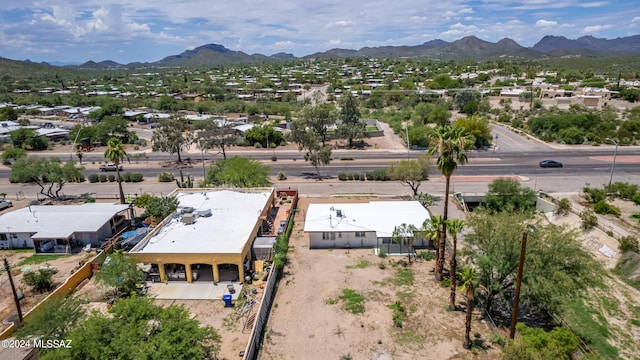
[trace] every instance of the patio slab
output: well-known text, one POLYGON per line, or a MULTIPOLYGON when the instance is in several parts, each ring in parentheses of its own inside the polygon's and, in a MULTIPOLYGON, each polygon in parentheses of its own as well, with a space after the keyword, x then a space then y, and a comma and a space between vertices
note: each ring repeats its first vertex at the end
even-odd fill
POLYGON ((232 294, 232 300, 237 300, 243 285, 238 282, 221 282, 215 285, 211 282, 201 283, 195 282, 191 283, 172 281, 166 283, 155 283, 149 284, 148 294, 158 299, 185 300, 222 300, 222 295, 229 294, 228 285, 232 284, 236 292, 232 294))

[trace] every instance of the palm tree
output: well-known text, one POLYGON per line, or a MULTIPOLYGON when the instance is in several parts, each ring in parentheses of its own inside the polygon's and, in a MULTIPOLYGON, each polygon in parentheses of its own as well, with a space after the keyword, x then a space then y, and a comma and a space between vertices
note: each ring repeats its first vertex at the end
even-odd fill
POLYGON ((122 185, 122 180, 120 174, 120 165, 121 161, 126 155, 125 151, 124 146, 118 138, 110 138, 107 143, 107 149, 105 150, 104 157, 108 159, 114 163, 116 171, 116 175, 119 188, 120 204, 125 204, 125 199, 123 190, 122 185))
POLYGON ((438 250, 439 254, 435 272, 436 280, 440 281, 442 278, 442 274, 444 266, 444 255, 446 236, 446 231, 448 212, 448 199, 450 184, 450 178, 459 165, 464 165, 467 161, 467 157, 465 151, 468 147, 469 139, 465 133, 465 129, 451 126, 437 127, 431 138, 431 144, 430 155, 438 153, 438 158, 436 164, 438 169, 445 177, 445 198, 441 236, 441 239, 438 245, 438 250))
POLYGON ((470 349, 471 347, 470 333, 471 329, 471 323, 473 308, 474 298, 474 294, 476 286, 477 277, 474 268, 464 267, 458 274, 461 278, 462 285, 461 285, 460 289, 466 293, 467 303, 466 309, 465 328, 465 337, 463 345, 464 349, 470 349))
POLYGON ((441 215, 437 215, 439 216, 434 216, 424 222, 421 228, 426 231, 425 235, 425 239, 433 241, 434 246, 436 249, 436 263, 439 255, 438 250, 438 246, 440 238, 440 234, 441 232, 443 219, 441 215))
POLYGON ((451 219, 447 220, 448 224, 448 228, 452 236, 453 240, 453 253, 450 260, 450 269, 451 279, 450 277, 451 285, 450 302, 449 306, 450 310, 455 310, 456 308, 455 304, 456 300, 456 284, 457 264, 456 260, 457 242, 457 236, 462 230, 465 225, 464 221, 460 219, 451 219))

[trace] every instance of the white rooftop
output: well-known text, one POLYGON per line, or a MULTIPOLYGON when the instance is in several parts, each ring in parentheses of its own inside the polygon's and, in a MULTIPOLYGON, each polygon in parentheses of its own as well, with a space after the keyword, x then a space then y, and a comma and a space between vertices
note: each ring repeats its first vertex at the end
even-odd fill
POLYGON ((96 232, 115 215, 129 207, 128 205, 101 203, 87 203, 80 205, 58 205, 32 206, 8 212, 0 216, 0 233, 34 233, 31 237, 35 239, 61 239, 70 237, 75 232, 96 232))
POLYGON ((375 231, 378 237, 391 237, 395 227, 404 223, 413 225, 420 228, 425 220, 430 218, 428 211, 417 201, 372 201, 368 203, 314 204, 310 204, 307 211, 304 228, 304 232, 362 232, 375 231))
POLYGON ((176 195, 179 201, 179 208, 188 207, 194 208, 194 214, 211 209, 211 216, 206 217, 198 216, 193 224, 187 225, 182 222, 179 211, 164 225, 157 231, 153 231, 148 237, 130 251, 134 253, 229 253, 233 254, 240 253, 245 245, 258 221, 259 217, 270 198, 273 189, 241 190, 208 190, 189 192, 178 192, 176 195))

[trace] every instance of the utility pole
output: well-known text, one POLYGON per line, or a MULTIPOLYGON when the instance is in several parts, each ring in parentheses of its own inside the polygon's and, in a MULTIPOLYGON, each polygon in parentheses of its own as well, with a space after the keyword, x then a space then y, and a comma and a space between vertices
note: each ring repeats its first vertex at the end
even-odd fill
POLYGON ((19 323, 18 321, 18 327, 22 324, 23 318, 18 296, 15 287, 10 270, 10 267, 8 262, 6 258, 4 260, 4 268, 6 271, 9 278, 10 285, 12 289, 15 304, 17 309, 19 323))
POLYGON ((408 123, 406 124, 405 125, 406 138, 407 148, 407 160, 410 160, 410 144, 408 134, 408 123))
POLYGON ((524 231, 522 237, 520 256, 519 261, 518 272, 516 282, 516 288, 515 292, 514 303, 512 313, 512 318, 510 332, 510 338, 514 340, 517 321, 519 301, 520 292, 522 277, 525 256, 526 248, 526 244, 528 233, 527 231, 524 231))

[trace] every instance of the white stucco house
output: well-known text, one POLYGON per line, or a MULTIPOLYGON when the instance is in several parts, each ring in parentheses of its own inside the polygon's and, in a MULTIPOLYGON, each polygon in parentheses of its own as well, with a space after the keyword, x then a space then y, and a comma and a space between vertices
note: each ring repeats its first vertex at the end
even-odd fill
POLYGON ((113 236, 124 224, 129 205, 102 203, 87 203, 80 205, 58 205, 30 206, 3 214, 0 218, 0 249, 27 248, 34 248, 36 253, 49 252, 65 252, 68 246, 85 246, 98 247, 106 240, 113 236))
MULTIPOLYGON (((388 252, 400 252, 404 251, 399 244, 393 244, 392 238, 395 227, 405 224, 421 228, 424 222, 430 219, 429 212, 417 201, 373 201, 366 203, 309 204, 306 214, 304 232, 309 235, 309 248, 376 248, 385 247, 388 252)), ((414 248, 427 247, 427 241, 420 236, 414 236, 414 248)))

